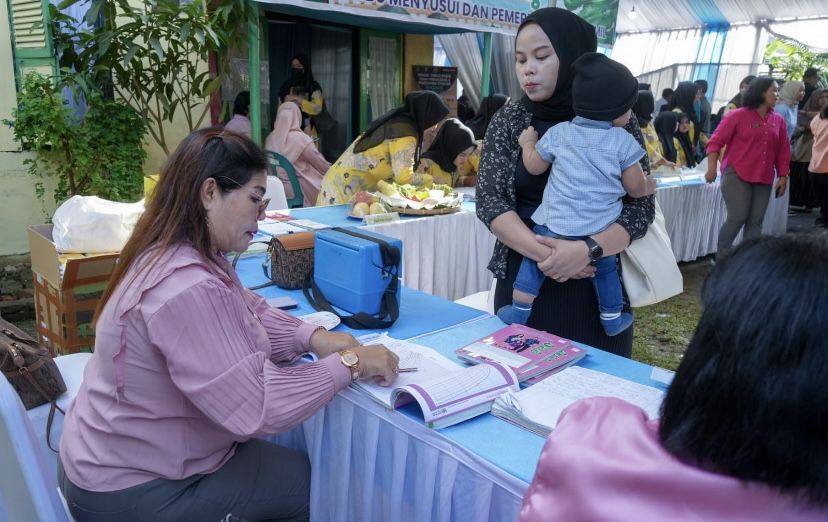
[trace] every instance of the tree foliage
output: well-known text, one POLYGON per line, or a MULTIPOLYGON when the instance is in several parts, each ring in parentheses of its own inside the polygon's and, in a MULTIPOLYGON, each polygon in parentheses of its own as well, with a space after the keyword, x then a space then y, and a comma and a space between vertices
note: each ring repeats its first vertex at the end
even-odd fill
MULTIPOLYGON (((144 122, 134 109, 121 101, 104 99, 99 93, 92 92, 87 100, 88 110, 79 121, 62 96, 62 85, 43 75, 33 72, 26 76, 18 96, 18 105, 13 111, 13 121, 3 120, 12 127, 15 138, 35 154, 24 161, 30 174, 38 178, 57 177, 57 185, 54 198, 58 204, 72 195, 95 195, 115 201, 135 201, 142 191, 142 169, 146 154, 143 147, 145 132, 144 122)), ((43 181, 38 181, 36 188, 38 197, 43 198, 45 191, 43 181)))
MULTIPOLYGON (((66 37, 78 51, 71 66, 61 69, 63 73, 86 93, 101 89, 110 74, 115 95, 125 100, 143 116, 150 136, 168 155, 175 145, 168 142, 165 126, 177 119, 184 120, 189 131, 200 128, 208 114, 210 97, 220 89, 228 55, 227 50, 242 43, 247 22, 256 20, 257 12, 249 1, 217 0, 207 4, 204 0, 180 3, 168 0, 146 1, 137 4, 128 0, 91 0, 86 20, 89 30, 68 22, 62 27, 70 33, 66 37), (215 53, 219 63, 211 73, 209 63, 211 53, 215 53)), ((68 0, 61 5, 69 5, 80 0, 68 0)))
POLYGON ((772 71, 780 71, 787 80, 801 80, 804 72, 809 67, 816 67, 825 75, 828 71, 828 54, 819 54, 812 51, 805 45, 794 40, 776 38, 765 48, 764 61, 771 66, 772 71))

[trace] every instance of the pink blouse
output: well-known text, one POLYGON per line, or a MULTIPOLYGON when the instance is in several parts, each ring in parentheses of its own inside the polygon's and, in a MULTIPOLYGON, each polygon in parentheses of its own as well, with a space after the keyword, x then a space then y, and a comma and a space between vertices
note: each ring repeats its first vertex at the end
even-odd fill
POLYGON ((728 166, 732 166, 740 179, 746 182, 769 185, 773 183, 775 170, 777 175, 781 177, 789 176, 791 151, 785 120, 771 108, 763 119, 756 109, 744 107, 729 112, 716 129, 707 146, 707 154, 718 152, 726 146, 721 163, 722 173, 728 166))
POLYGON ((137 265, 146 268, 146 256, 136 261, 106 305, 97 324, 95 351, 86 368, 83 383, 65 422, 59 453, 67 475, 74 484, 89 491, 116 491, 160 478, 180 479, 217 470, 233 455, 238 442, 290 429, 311 416, 350 383, 350 372, 335 354, 313 364, 286 366, 310 350, 309 341, 315 327, 267 305, 263 298, 243 288, 230 264, 222 258, 219 265, 205 261, 191 245, 182 244, 163 254, 151 270, 136 270, 137 265))
POLYGON ((794 499, 759 483, 746 483, 731 477, 702 470, 679 461, 664 449, 659 441, 657 421, 649 421, 641 408, 615 398, 595 397, 577 402, 563 412, 555 430, 549 437, 542 451, 534 478, 525 495, 519 518, 520 522, 561 521, 710 521, 719 520, 752 522, 775 521, 826 521, 828 512, 797 504, 794 499))

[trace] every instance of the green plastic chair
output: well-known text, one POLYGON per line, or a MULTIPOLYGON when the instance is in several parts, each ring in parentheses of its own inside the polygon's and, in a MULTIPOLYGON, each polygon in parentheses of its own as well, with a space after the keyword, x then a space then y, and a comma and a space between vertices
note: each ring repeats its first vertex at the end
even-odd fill
POLYGON ((294 167, 289 160, 280 154, 272 151, 267 151, 268 159, 270 166, 271 175, 278 176, 278 169, 282 169, 286 174, 291 185, 294 194, 292 198, 287 199, 287 203, 289 208, 303 207, 304 196, 294 167))

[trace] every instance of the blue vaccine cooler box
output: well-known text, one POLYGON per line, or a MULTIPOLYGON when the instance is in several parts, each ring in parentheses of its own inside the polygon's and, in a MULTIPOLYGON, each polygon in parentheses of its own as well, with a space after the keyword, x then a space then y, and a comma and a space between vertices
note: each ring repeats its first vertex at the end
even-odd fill
MULTIPOLYGON (((357 234, 381 240, 398 250, 394 265, 383 259, 379 243, 342 232, 336 229, 316 230, 314 262, 314 281, 331 304, 353 314, 363 312, 372 315, 379 314, 383 295, 393 279, 402 276, 402 240, 359 229, 347 229, 357 234)), ((398 283, 396 294, 399 303, 401 284, 398 283)))

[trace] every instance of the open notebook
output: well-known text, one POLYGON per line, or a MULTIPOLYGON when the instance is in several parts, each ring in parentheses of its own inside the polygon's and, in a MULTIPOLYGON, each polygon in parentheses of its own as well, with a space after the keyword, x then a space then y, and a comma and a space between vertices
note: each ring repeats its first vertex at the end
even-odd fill
POLYGON ((499 364, 482 364, 471 367, 462 366, 429 348, 383 335, 359 338, 365 344, 382 344, 398 355, 400 368, 418 368, 413 372, 400 373, 393 386, 389 387, 380 386, 369 380, 355 381, 354 386, 388 408, 396 408, 416 400, 422 410, 426 425, 431 428, 440 428, 452 425, 490 411, 493 399, 508 390, 518 392, 518 379, 510 368, 499 364))
POLYGON ((639 406, 652 418, 657 418, 664 393, 660 390, 601 372, 577 366, 571 366, 538 382, 531 386, 518 392, 507 392, 496 399, 491 410, 492 414, 544 437, 553 430, 562 411, 580 399, 599 396, 618 398, 639 406))

